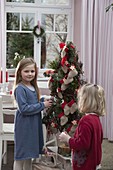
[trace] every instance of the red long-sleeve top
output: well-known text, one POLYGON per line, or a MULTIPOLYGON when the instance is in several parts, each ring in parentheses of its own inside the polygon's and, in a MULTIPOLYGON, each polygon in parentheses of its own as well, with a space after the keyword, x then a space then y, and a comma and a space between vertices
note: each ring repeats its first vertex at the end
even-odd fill
POLYGON ((72 161, 73 165, 73 170, 96 170, 96 166, 100 164, 101 163, 102 151, 102 146, 103 132, 101 123, 99 118, 100 117, 95 114, 88 114, 84 116, 83 116, 80 121, 79 120, 78 126, 75 132, 74 137, 69 139, 69 143, 70 147, 73 151, 72 161))

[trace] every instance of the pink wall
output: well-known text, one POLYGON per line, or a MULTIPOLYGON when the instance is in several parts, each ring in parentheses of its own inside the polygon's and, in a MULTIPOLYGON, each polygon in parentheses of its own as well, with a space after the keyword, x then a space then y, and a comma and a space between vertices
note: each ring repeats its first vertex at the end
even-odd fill
POLYGON ((73 38, 74 43, 77 47, 77 50, 80 52, 78 53, 80 58, 80 54, 81 40, 81 5, 82 1, 80 0, 75 0, 74 3, 74 29, 73 27, 74 35, 74 40, 73 38))

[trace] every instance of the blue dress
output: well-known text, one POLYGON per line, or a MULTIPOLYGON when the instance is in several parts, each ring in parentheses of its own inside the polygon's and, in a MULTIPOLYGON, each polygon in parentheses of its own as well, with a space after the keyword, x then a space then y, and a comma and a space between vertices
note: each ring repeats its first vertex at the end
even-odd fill
POLYGON ((19 84, 16 88, 14 92, 15 98, 17 102, 18 106, 18 108, 15 117, 15 144, 14 159, 17 160, 24 160, 34 158, 38 158, 40 153, 42 153, 42 149, 44 144, 43 138, 42 123, 41 112, 45 107, 43 101, 44 100, 43 98, 41 102, 38 102, 38 100, 36 92, 31 90, 27 87, 22 84, 19 84))

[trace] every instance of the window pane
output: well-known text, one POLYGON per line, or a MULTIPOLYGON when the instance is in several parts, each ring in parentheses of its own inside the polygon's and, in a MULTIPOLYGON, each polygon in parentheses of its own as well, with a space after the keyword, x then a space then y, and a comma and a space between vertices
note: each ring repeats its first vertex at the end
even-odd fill
POLYGON ((23 56, 28 57, 33 57, 34 53, 34 38, 32 34, 30 33, 7 33, 7 50, 6 48, 7 54, 7 68, 9 68, 13 67, 14 60, 15 54, 16 52, 23 56))
POLYGON ((6 0, 6 2, 19 2, 30 3, 34 3, 36 1, 34 0, 6 0))
POLYGON ((56 4, 56 1, 55 3, 56 0, 41 0, 41 3, 46 4, 56 4))
POLYGON ((34 0, 21 0, 22 2, 27 3, 34 3, 36 1, 34 0))
POLYGON ((61 15, 56 15, 55 29, 55 31, 63 32, 67 32, 67 26, 68 20, 67 15, 63 15, 59 14, 61 15))
POLYGON ((7 13, 7 30, 19 30, 19 24, 20 14, 18 13, 7 13))
POLYGON ((29 30, 29 31, 33 29, 34 21, 34 14, 29 14, 25 13, 23 14, 22 15, 22 30, 29 30))
POLYGON ((46 38, 41 47, 42 47, 41 51, 41 59, 42 57, 41 64, 41 68, 48 68, 49 64, 49 62, 53 60, 58 57, 59 57, 59 49, 60 51, 59 47, 59 43, 62 42, 66 42, 67 36, 67 34, 56 34, 48 33, 47 35, 46 33, 46 38), (42 53, 44 50, 45 52, 46 53, 42 53), (45 47, 45 50, 44 49, 45 47))
POLYGON ((69 5, 69 0, 56 0, 56 4, 64 4, 62 5, 66 4, 64 5, 69 5))
POLYGON ((6 2, 20 2, 22 0, 6 0, 6 2))
POLYGON ((44 27, 46 31, 53 31, 54 29, 54 15, 52 14, 42 14, 42 24, 44 27))
POLYGON ((41 0, 41 3, 44 4, 53 4, 62 5, 60 4, 65 5, 69 5, 69 0, 41 0))

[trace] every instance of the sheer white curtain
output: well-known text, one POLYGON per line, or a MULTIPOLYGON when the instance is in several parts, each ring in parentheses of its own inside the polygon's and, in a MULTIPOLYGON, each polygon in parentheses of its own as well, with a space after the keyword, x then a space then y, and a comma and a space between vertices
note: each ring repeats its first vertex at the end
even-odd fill
POLYGON ((87 81, 101 85, 105 90, 106 101, 107 109, 107 114, 101 119, 103 127, 104 133, 104 138, 108 138, 108 140, 113 141, 113 11, 110 10, 110 11, 106 13, 105 9, 109 4, 113 3, 113 1, 111 0, 81 0, 81 19, 80 23, 81 27, 80 44, 80 58, 83 63, 83 67, 87 81))

